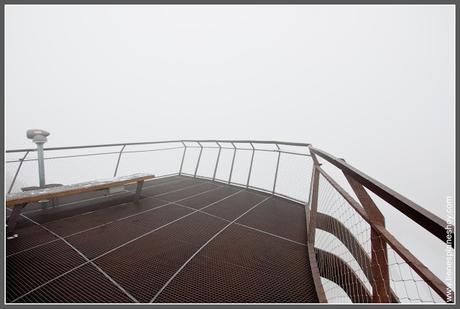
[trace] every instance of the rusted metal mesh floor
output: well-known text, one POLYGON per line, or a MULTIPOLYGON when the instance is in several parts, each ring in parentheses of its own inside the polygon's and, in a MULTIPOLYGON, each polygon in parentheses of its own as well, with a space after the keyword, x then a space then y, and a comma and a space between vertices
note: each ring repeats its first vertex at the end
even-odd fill
POLYGON ((318 302, 311 275, 306 244, 305 212, 302 205, 255 191, 189 177, 175 176, 146 182, 139 205, 130 202, 134 189, 128 186, 125 191, 107 198, 98 193, 85 194, 60 200, 57 207, 43 211, 38 204, 28 206, 18 226, 19 238, 7 241, 6 276, 6 302, 29 303, 68 303, 114 303, 145 302, 188 303, 192 302, 281 303, 286 302, 305 303, 318 302))

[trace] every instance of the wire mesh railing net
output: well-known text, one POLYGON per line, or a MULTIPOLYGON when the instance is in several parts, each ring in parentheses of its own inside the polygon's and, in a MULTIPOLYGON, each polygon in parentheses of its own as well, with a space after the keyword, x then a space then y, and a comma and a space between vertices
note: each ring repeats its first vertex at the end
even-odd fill
MULTIPOLYGON (((385 240, 381 235, 372 230, 371 226, 363 217, 325 177, 320 174, 318 191, 317 214, 315 240, 315 249, 323 287, 328 302, 335 303, 357 302, 362 303, 381 301, 386 300, 391 302, 412 303, 441 303, 445 302, 389 244, 385 240)), ((360 207, 360 212, 365 214, 364 208, 360 207)))
POLYGON ((390 285, 393 291, 397 294, 398 298, 401 303, 445 303, 446 301, 431 288, 424 279, 421 278, 416 272, 394 249, 387 245, 388 255, 388 265, 390 277, 390 285))
POLYGON ((370 226, 348 203, 326 179, 320 175, 318 197, 317 220, 317 229, 315 235, 315 248, 329 253, 327 262, 331 261, 334 264, 330 265, 321 258, 323 255, 318 254, 318 264, 322 276, 336 283, 333 285, 326 281, 324 283, 324 289, 329 302, 334 302, 335 300, 332 294, 334 290, 340 287, 345 290, 350 302, 368 302, 372 291, 372 286, 368 277, 371 271, 369 262, 371 250, 370 235, 370 226))

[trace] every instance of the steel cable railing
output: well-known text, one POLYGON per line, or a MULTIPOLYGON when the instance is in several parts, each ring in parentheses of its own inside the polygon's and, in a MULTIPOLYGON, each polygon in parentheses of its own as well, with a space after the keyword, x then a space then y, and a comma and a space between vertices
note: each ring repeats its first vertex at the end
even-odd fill
MULTIPOLYGON (((62 160, 100 158, 106 158, 103 163, 107 165, 99 178, 135 171, 151 172, 158 177, 180 175, 201 178, 263 192, 284 198, 306 205, 309 256, 312 263, 312 271, 320 301, 385 302, 445 302, 450 294, 454 298, 453 292, 387 230, 382 215, 365 190, 370 190, 441 240, 445 240, 445 222, 409 200, 338 159, 305 143, 296 143, 269 141, 230 140, 175 140, 168 141, 44 148, 47 165, 62 160), (355 199, 321 168, 320 160, 331 163, 344 174, 358 200, 355 199), (71 154, 76 151, 93 149, 106 149, 98 152, 71 154)), ((8 193, 12 192, 18 179, 31 179, 30 171, 21 173, 26 165, 38 160, 31 156, 36 149, 6 150, 6 156, 16 155, 20 158, 6 160, 7 167, 17 164, 16 168, 10 167, 9 172, 13 176, 9 184, 8 193)), ((54 179, 60 180, 62 176, 78 169, 72 164, 67 164, 65 169, 60 165, 55 170, 54 179)), ((102 169, 101 165, 87 167, 102 169)))

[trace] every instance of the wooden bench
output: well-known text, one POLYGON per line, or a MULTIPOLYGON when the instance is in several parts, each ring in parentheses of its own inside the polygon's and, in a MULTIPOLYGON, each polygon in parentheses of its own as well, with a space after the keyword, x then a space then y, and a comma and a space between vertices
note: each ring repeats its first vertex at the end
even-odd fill
POLYGON ((59 197, 63 197, 88 192, 104 190, 110 190, 112 188, 124 187, 122 186, 133 183, 137 183, 136 192, 134 195, 134 202, 137 203, 145 180, 149 180, 154 178, 154 175, 148 174, 133 174, 133 175, 93 181, 55 187, 38 189, 29 191, 7 194, 6 199, 6 207, 13 207, 12 212, 7 222, 7 235, 9 239, 17 237, 17 235, 13 234, 18 219, 23 209, 27 204, 44 200, 51 200, 59 197))

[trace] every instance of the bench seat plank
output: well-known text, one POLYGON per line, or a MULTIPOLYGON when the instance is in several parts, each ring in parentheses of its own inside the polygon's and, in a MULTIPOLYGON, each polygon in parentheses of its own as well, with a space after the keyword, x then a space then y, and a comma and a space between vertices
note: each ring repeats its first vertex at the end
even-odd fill
POLYGON ((107 179, 103 179, 56 187, 40 189, 22 192, 7 194, 6 199, 6 205, 7 207, 50 199, 87 192, 101 190, 133 183, 153 179, 155 176, 151 174, 140 173, 127 176, 116 177, 107 179))

